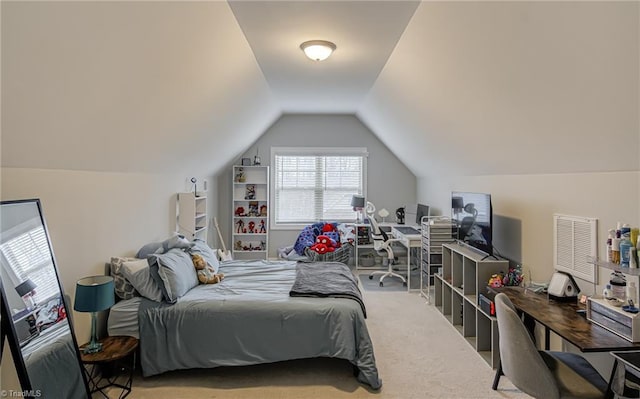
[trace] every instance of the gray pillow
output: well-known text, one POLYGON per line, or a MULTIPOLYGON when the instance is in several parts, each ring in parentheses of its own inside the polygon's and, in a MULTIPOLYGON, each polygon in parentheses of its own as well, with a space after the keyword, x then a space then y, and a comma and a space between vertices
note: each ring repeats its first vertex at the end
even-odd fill
POLYGON ((138 252, 136 256, 138 258, 146 258, 154 254, 160 254, 165 253, 169 250, 174 248, 185 249, 189 249, 193 245, 184 235, 180 234, 175 234, 162 242, 156 242, 147 244, 142 247, 138 252))
POLYGON ((149 265, 147 259, 140 259, 132 261, 125 261, 122 266, 123 274, 140 295, 156 302, 162 302, 163 298, 163 293, 151 275, 149 265))
POLYGON ((122 265, 126 261, 131 261, 136 260, 136 258, 122 257, 112 257, 110 265, 110 273, 114 280, 115 293, 119 298, 124 299, 129 299, 139 295, 138 294, 133 286, 126 278, 123 273, 122 265))
POLYGON ((191 289, 199 284, 196 271, 189 253, 187 253, 180 249, 171 249, 163 254, 157 254, 151 255, 148 259, 152 276, 158 284, 163 294, 165 301, 169 303, 174 303, 191 289))
POLYGON ((208 246, 205 241, 200 239, 196 239, 192 242, 193 246, 187 251, 193 254, 198 254, 202 256, 209 265, 214 269, 215 273, 218 273, 219 268, 220 264, 217 256, 215 251, 208 246))

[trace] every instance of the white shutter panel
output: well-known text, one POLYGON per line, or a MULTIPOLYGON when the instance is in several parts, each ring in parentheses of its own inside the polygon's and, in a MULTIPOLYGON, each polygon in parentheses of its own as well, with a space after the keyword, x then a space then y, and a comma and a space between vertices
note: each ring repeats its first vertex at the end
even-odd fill
POLYGON ((554 269, 566 272, 578 278, 585 280, 589 282, 596 283, 596 268, 594 264, 589 262, 589 259, 597 259, 597 219, 564 215, 554 214, 554 269))

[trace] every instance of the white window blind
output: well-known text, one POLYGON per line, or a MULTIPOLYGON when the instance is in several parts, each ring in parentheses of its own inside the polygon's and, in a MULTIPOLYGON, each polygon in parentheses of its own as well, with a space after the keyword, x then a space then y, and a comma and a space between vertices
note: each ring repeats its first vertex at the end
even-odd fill
POLYGON ((308 224, 319 221, 350 221, 356 217, 351 204, 351 199, 354 194, 364 195, 365 191, 364 185, 366 173, 366 149, 282 149, 275 149, 273 158, 274 170, 274 198, 275 206, 274 219, 275 225, 295 225, 308 224))
POLYGON ((59 289, 45 232, 43 226, 38 226, 7 241, 0 245, 0 250, 10 266, 17 280, 18 280, 16 285, 30 278, 36 286, 34 300, 38 302, 53 296, 59 292, 59 289))

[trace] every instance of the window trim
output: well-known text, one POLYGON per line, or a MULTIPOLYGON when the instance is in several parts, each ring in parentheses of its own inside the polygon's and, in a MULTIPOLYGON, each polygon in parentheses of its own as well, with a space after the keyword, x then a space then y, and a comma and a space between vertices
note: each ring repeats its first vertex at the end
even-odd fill
POLYGON ((276 168, 275 155, 308 156, 314 155, 319 156, 362 156, 363 160, 362 182, 363 194, 367 198, 367 173, 368 167, 367 162, 369 154, 366 147, 271 147, 270 162, 272 166, 270 169, 270 196, 269 200, 271 205, 270 218, 270 230, 292 230, 297 231, 308 225, 307 224, 281 223, 276 223, 275 216, 276 212, 274 211, 276 204, 275 200, 276 192, 275 186, 276 180, 276 168))

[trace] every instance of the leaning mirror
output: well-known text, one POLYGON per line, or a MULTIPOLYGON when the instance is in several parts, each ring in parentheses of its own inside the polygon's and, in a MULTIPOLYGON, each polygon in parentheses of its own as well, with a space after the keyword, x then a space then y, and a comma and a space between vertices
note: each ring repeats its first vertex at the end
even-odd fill
POLYGON ((78 347, 69 317, 71 310, 66 303, 42 210, 40 200, 0 201, 0 289, 2 296, 2 345, 7 337, 24 396, 47 398, 89 398, 88 387, 80 360, 78 347))

